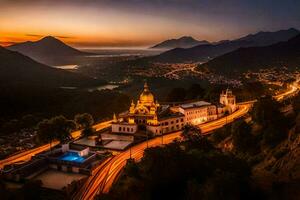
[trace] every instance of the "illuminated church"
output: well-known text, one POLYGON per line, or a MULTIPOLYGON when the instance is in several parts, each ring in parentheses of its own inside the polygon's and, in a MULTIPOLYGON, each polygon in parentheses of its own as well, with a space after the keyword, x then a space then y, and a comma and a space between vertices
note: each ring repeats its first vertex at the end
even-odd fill
POLYGON ((223 116, 228 107, 230 107, 232 112, 236 110, 235 97, 230 90, 228 90, 220 95, 220 105, 214 105, 208 102, 202 101, 197 101, 188 103, 180 104, 176 106, 164 105, 160 105, 155 99, 149 88, 147 83, 145 83, 144 88, 137 101, 136 104, 132 101, 131 105, 128 111, 121 113, 118 117, 114 114, 112 125, 112 133, 131 134, 135 134, 138 132, 152 132, 155 136, 180 130, 187 124, 191 124, 196 125, 217 119, 219 117, 223 116))
POLYGON ((184 125, 184 115, 176 112, 172 112, 169 106, 164 105, 162 106, 156 101, 154 96, 151 92, 149 88, 147 83, 145 83, 144 88, 138 99, 136 104, 132 101, 129 111, 120 114, 118 118, 114 115, 112 126, 112 133, 128 133, 135 134, 138 130, 143 131, 149 131, 155 134, 160 134, 170 132, 176 130, 180 130, 184 125))

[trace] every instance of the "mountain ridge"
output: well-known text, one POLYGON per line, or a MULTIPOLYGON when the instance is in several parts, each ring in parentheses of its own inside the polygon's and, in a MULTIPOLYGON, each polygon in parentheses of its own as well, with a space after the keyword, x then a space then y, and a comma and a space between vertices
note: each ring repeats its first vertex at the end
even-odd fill
POLYGON ((103 83, 103 81, 98 80, 94 79, 75 73, 55 68, 39 63, 35 61, 29 57, 21 54, 21 53, 9 50, 3 47, 0 47, 0 85, 32 86, 47 87, 53 88, 62 87, 77 87, 93 85, 103 83))
POLYGON ((181 48, 190 48, 197 45, 205 44, 209 44, 209 42, 205 40, 200 40, 202 41, 197 40, 190 36, 182 36, 182 37, 175 39, 169 39, 161 42, 149 48, 154 49, 164 49, 181 48))
POLYGON ((91 53, 83 52, 72 47, 66 44, 60 40, 52 36, 48 36, 36 41, 29 41, 21 43, 10 45, 12 46, 5 47, 9 50, 16 51, 33 59, 44 64, 50 65, 54 65, 54 63, 58 60, 62 59, 64 57, 69 57, 80 56, 91 55, 91 53))
POLYGON ((292 69, 300 66, 300 34, 292 38, 287 41, 281 42, 267 46, 255 47, 243 47, 215 58, 208 62, 201 65, 199 68, 205 68, 217 73, 223 73, 221 74, 231 75, 235 72, 245 72, 249 70, 255 70, 264 68, 277 67, 282 67, 284 66, 292 69))
POLYGON ((291 27, 290 29, 276 31, 274 32, 259 32, 254 34, 250 34, 240 38, 234 40, 221 42, 216 44, 199 45, 188 49, 178 48, 172 49, 152 58, 154 60, 160 62, 204 62, 221 55, 235 50, 242 47, 261 46, 265 46, 277 43, 277 42, 286 41, 291 38, 294 37, 300 33, 300 31, 291 27))

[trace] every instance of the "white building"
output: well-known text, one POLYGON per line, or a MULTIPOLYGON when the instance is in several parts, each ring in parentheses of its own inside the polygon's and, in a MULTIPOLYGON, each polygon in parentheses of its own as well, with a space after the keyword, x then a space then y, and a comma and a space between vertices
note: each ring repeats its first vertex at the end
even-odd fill
POLYGON ((182 104, 178 106, 161 105, 156 101, 147 84, 145 83, 143 92, 141 94, 136 104, 132 101, 129 111, 120 114, 118 118, 114 114, 112 125, 112 133, 135 135, 138 131, 145 132, 152 132, 155 136, 180 130, 187 124, 191 124, 196 125, 210 121, 215 120, 219 117, 223 116, 227 109, 230 113, 236 111, 236 106, 235 97, 230 90, 227 90, 220 95, 220 105, 214 105, 208 102, 202 101, 198 101, 190 103, 182 104))
POLYGON ((220 103, 225 106, 228 112, 230 113, 235 112, 237 108, 236 103, 236 99, 235 95, 233 95, 232 91, 228 89, 226 91, 222 91, 222 93, 220 95, 220 103))
POLYGON ((181 104, 179 107, 179 112, 183 114, 185 117, 186 124, 187 123, 195 125, 203 123, 209 121, 217 119, 218 115, 217 114, 217 108, 216 106, 204 101, 196 101, 198 102, 194 102, 185 104, 181 104))

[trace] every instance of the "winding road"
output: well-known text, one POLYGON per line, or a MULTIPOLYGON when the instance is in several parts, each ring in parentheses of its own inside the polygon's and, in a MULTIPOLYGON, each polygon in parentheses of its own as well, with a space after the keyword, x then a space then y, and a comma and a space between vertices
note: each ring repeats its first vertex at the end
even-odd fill
MULTIPOLYGON (((128 150, 122 152, 115 156, 110 157, 93 170, 93 174, 90 176, 86 182, 77 193, 74 197, 74 199, 83 200, 93 199, 97 194, 110 192, 109 191, 113 184, 116 180, 121 171, 126 164, 127 159, 132 158, 138 161, 143 157, 144 150, 148 148, 170 143, 175 139, 180 138, 181 130, 173 133, 154 138, 134 146, 128 150)), ((213 131, 223 126, 227 123, 229 123, 247 114, 254 101, 250 101, 239 104, 239 109, 235 112, 227 116, 214 121, 199 125, 199 127, 202 131, 203 134, 209 134, 213 131)), ((0 169, 7 165, 30 160, 32 156, 51 149, 49 144, 45 144, 45 145, 29 150, 20 153, 9 157, 5 159, 0 161, 0 169)), ((298 92, 299 87, 292 84, 289 90, 281 94, 275 96, 273 97, 279 101, 298 92)), ((111 125, 111 120, 97 124, 93 127, 98 131, 106 128, 111 125)), ((81 131, 76 131, 72 133, 72 137, 75 139, 79 138, 81 134, 81 131)), ((52 143, 52 146, 59 144, 59 142, 57 141, 52 143)))
MULTIPOLYGON (((136 161, 140 161, 143 156, 145 149, 161 145, 170 143, 176 139, 180 139, 182 131, 178 131, 170 134, 164 135, 161 137, 157 137, 136 145, 129 149, 113 157, 108 158, 104 163, 99 169, 95 170, 93 174, 89 177, 86 183, 81 188, 74 197, 74 199, 79 200, 86 200, 93 199, 98 194, 104 193, 108 193, 114 183, 117 179, 121 171, 126 164, 127 161, 130 157, 136 161)), ((206 135, 228 123, 230 123, 248 113, 249 110, 253 104, 257 100, 252 100, 254 101, 244 102, 239 104, 239 109, 235 112, 227 116, 214 121, 208 122, 204 124, 199 125, 200 130, 201 128, 202 134, 206 135)), ((297 93, 299 88, 298 86, 292 85, 288 91, 275 96, 273 97, 279 101, 283 100, 285 98, 297 93)))
MULTIPOLYGON (((144 142, 136 145, 129 149, 105 161, 105 164, 99 166, 99 169, 94 170, 94 174, 89 177, 87 181, 74 198, 78 200, 86 200, 93 199, 97 194, 102 193, 107 193, 110 189, 120 173, 123 168, 126 164, 126 162, 130 157, 130 153, 132 159, 139 161, 143 156, 144 150, 148 148, 170 143, 176 139, 180 139, 182 131, 178 131, 173 133, 154 138, 144 142)), ((203 134, 208 134, 212 131, 217 129, 223 126, 227 123, 229 123, 240 117, 244 116, 249 110, 252 104, 248 103, 240 106, 238 110, 232 114, 214 121, 199 125, 199 127, 203 134)))

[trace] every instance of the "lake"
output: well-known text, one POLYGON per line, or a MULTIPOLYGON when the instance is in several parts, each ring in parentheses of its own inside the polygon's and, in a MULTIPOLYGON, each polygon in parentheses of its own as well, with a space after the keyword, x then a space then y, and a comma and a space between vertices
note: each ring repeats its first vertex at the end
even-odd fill
POLYGON ((96 91, 107 90, 111 90, 115 89, 119 87, 119 85, 106 84, 108 85, 104 85, 88 89, 89 92, 92 92, 98 90, 96 91))
POLYGON ((59 69, 70 70, 77 69, 78 67, 78 65, 74 65, 70 64, 68 65, 64 65, 52 66, 59 69))

